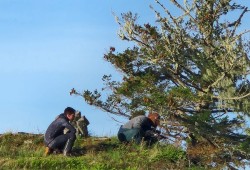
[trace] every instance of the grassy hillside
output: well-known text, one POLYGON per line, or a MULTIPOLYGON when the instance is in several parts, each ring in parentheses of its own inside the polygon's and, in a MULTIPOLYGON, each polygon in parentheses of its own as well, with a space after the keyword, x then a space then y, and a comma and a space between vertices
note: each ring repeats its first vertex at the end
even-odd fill
POLYGON ((140 145, 130 144, 126 145, 122 144, 115 138, 98 138, 92 137, 85 139, 77 139, 77 140, 74 146, 74 153, 77 155, 73 157, 66 157, 60 154, 53 154, 48 156, 44 156, 43 135, 15 134, 7 133, 0 136, 0 169, 72 169, 87 170, 91 169, 110 170, 119 170, 123 169, 132 170, 143 170, 150 169, 154 170, 173 169, 200 169, 197 167, 190 167, 186 158, 185 152, 178 148, 176 148, 171 145, 166 145, 162 146, 158 145, 147 147, 142 144, 140 145))

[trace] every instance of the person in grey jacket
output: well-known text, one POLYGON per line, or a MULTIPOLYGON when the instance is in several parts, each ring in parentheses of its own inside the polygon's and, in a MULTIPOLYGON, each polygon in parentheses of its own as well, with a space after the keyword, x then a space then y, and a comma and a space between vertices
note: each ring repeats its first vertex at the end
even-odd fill
POLYGON ((84 116, 81 116, 81 112, 80 111, 76 111, 76 115, 74 120, 70 122, 75 128, 76 130, 76 136, 82 137, 86 137, 85 138, 89 136, 88 132, 88 128, 87 127, 90 123, 88 119, 83 115, 84 116))
POLYGON ((50 154, 55 150, 62 152, 65 156, 69 156, 75 141, 76 137, 75 132, 76 134, 76 129, 68 122, 73 120, 75 116, 75 109, 71 108, 72 107, 67 107, 64 111, 64 113, 60 114, 48 127, 44 136, 44 142, 46 146, 45 155, 49 155, 50 154), (64 129, 67 128, 68 130, 66 134, 64 134, 64 129))
POLYGON ((118 139, 122 142, 127 142, 134 141, 138 144, 143 140, 147 142, 149 144, 155 143, 157 139, 153 136, 156 134, 156 129, 157 125, 159 125, 160 118, 159 114, 155 113, 150 113, 147 117, 143 115, 140 115, 135 117, 130 120, 125 124, 121 126, 118 132, 118 139))

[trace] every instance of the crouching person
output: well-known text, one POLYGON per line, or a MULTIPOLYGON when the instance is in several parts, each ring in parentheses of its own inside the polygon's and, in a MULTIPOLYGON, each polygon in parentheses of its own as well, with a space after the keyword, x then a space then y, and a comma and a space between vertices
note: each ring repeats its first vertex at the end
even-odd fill
POLYGON ((142 140, 146 142, 148 143, 146 144, 152 144, 159 140, 155 137, 156 131, 157 133, 156 128, 159 124, 160 122, 160 118, 159 114, 155 113, 150 113, 147 117, 143 115, 137 116, 133 118, 125 124, 121 126, 118 132, 118 139, 122 142, 129 142, 134 140, 137 144, 141 143, 142 140))
POLYGON ((62 152, 65 156, 67 156, 71 155, 71 151, 75 141, 76 137, 75 132, 76 134, 76 129, 68 122, 73 120, 75 116, 75 109, 71 108, 72 107, 68 107, 63 111, 65 112, 61 114, 51 123, 46 131, 44 138, 44 142, 46 146, 45 156, 50 154, 54 151, 58 151, 62 152), (68 130, 66 134, 64 134, 64 129, 67 128, 68 130))

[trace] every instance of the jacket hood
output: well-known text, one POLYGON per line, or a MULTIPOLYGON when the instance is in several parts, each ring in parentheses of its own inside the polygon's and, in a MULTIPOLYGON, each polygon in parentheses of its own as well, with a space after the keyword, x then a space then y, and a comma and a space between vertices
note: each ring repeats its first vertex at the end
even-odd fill
POLYGON ((66 121, 70 121, 69 120, 64 114, 65 113, 61 113, 58 117, 58 118, 62 118, 66 120, 66 121))

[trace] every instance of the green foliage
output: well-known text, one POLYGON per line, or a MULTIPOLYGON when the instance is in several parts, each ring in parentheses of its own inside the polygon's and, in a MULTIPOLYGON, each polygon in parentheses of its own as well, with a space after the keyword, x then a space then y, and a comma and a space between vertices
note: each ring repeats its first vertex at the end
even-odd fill
POLYGON ((250 139, 248 138, 247 140, 241 143, 239 147, 241 151, 242 150, 245 151, 250 152, 250 139))
POLYGON ((162 148, 159 151, 158 155, 154 157, 155 162, 157 160, 169 160, 176 163, 177 162, 183 159, 185 159, 185 157, 186 155, 184 151, 171 145, 168 145, 162 148))

